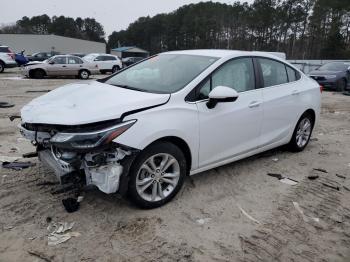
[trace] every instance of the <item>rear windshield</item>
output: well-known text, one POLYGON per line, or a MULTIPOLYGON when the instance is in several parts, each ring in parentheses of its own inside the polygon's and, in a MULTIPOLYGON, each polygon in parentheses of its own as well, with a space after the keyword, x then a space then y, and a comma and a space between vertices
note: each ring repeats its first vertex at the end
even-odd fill
POLYGON ((178 91, 183 88, 207 68, 215 62, 218 58, 212 57, 191 55, 175 54, 163 54, 151 58, 133 66, 109 78, 105 83, 112 85, 146 92, 157 93, 172 93, 178 91))

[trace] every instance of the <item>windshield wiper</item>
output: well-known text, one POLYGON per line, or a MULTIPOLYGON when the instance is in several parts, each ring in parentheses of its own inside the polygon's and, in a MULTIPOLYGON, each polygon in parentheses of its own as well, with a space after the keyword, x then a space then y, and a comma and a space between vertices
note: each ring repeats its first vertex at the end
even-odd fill
POLYGON ((123 88, 137 91, 146 92, 147 92, 146 90, 139 88, 133 87, 128 85, 112 84, 110 84, 114 86, 123 88))

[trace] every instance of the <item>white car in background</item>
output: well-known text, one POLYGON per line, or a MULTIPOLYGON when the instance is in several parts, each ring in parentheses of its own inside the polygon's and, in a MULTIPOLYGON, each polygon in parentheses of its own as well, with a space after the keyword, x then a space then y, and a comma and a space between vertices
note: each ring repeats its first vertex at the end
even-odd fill
POLYGON ((122 69, 122 62, 117 56, 106 54, 98 54, 92 53, 94 54, 89 54, 83 57, 83 59, 89 62, 97 64, 100 72, 102 74, 106 74, 104 73, 110 72, 114 73, 119 70, 122 69))
POLYGON ((5 68, 10 68, 17 67, 17 64, 15 60, 15 54, 10 50, 8 46, 0 46, 0 73, 2 73, 3 72, 5 68))
POLYGON ((320 86, 286 61, 268 53, 221 50, 193 50, 162 53, 106 78, 88 83, 69 84, 33 100, 21 110, 21 133, 36 145, 40 159, 54 170, 59 180, 66 181, 79 176, 84 185, 94 185, 107 194, 118 192, 124 196, 127 191, 132 201, 143 208, 156 208, 170 201, 182 187, 186 175, 193 175, 286 144, 292 151, 302 151, 307 145, 320 114, 321 94, 320 86))

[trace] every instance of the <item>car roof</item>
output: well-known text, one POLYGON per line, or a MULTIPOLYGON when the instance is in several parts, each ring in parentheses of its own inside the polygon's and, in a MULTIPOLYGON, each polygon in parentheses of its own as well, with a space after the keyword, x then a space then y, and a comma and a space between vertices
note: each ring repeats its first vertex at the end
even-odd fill
POLYGON ((281 60, 285 60, 285 53, 273 52, 249 51, 233 50, 211 49, 202 49, 198 50, 191 50, 173 51, 167 52, 162 54, 177 54, 192 55, 205 56, 221 58, 239 56, 262 56, 272 58, 277 58, 281 60))

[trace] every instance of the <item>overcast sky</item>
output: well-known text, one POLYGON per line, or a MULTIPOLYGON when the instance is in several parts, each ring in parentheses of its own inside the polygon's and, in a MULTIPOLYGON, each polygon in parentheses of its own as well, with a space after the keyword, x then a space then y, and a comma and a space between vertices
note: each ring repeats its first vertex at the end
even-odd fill
MULTIPOLYGON (((37 15, 46 14, 50 16, 57 15, 61 15, 73 17, 93 17, 104 26, 107 36, 113 31, 122 29, 126 29, 128 25, 139 17, 148 15, 153 16, 159 13, 170 12, 185 4, 196 3, 201 2, 201 0, 0 0, 0 24, 5 24, 12 23, 25 16, 31 17, 37 15)), ((236 1, 230 0, 218 0, 214 2, 219 2, 231 4, 236 1)), ((254 0, 244 0, 251 3, 254 0)))

